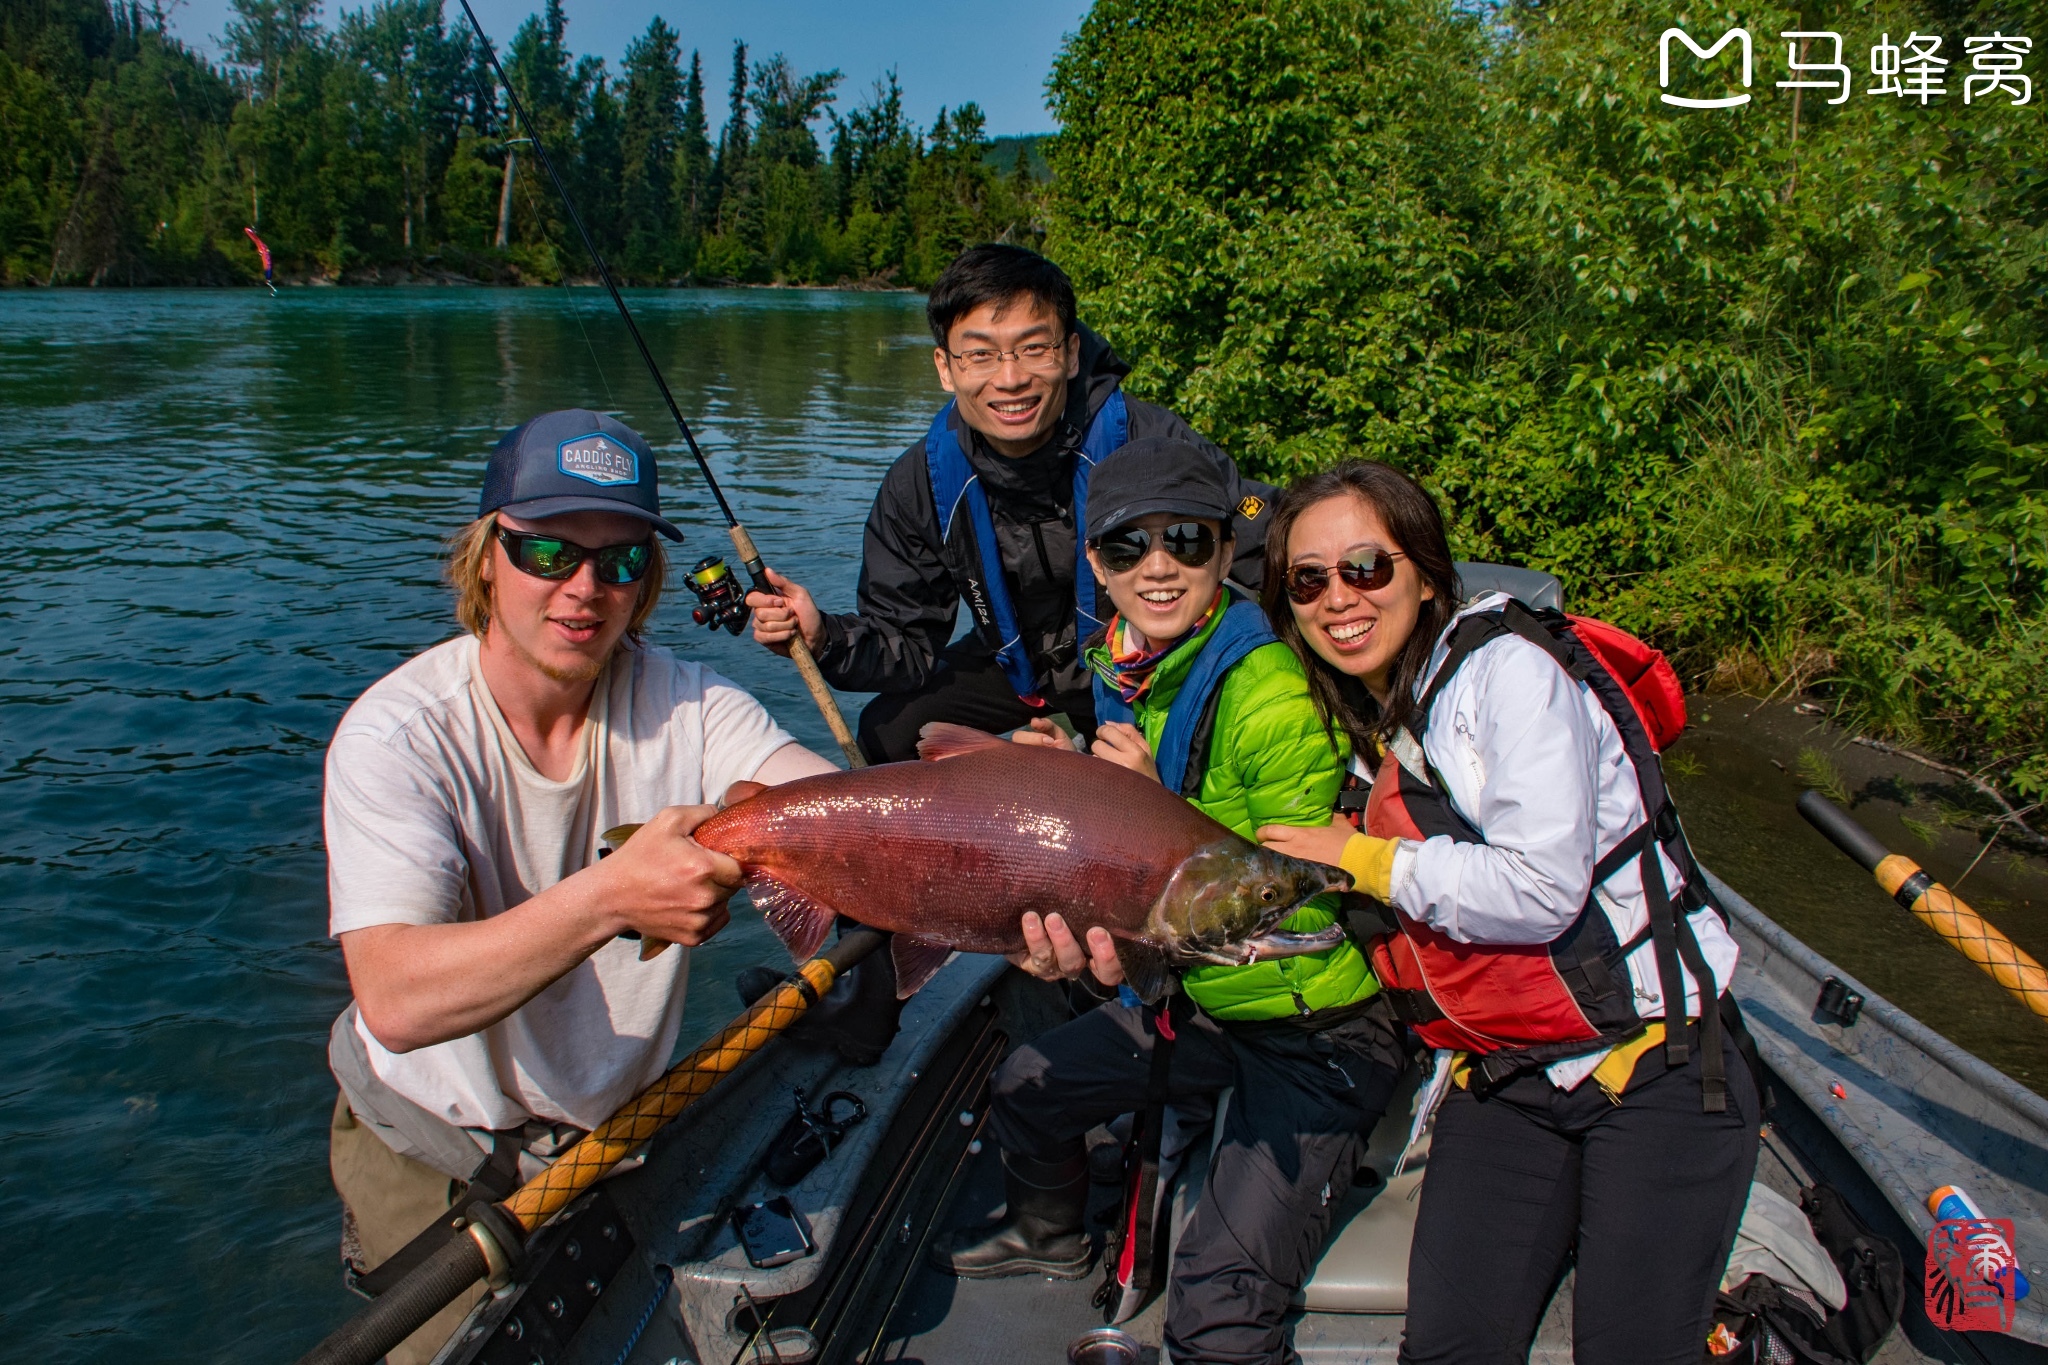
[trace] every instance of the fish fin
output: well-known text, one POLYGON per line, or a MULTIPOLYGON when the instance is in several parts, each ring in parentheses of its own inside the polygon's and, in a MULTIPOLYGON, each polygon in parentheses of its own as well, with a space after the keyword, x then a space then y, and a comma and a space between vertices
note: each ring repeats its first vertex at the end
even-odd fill
POLYGON ((753 902, 799 964, 816 955, 825 942, 837 918, 836 912, 798 889, 763 872, 757 871, 748 876, 746 887, 753 902))
POLYGON ((1148 1005, 1154 1004, 1168 993, 1173 984, 1174 977, 1164 952, 1149 943, 1132 940, 1120 940, 1116 946, 1117 954, 1124 971, 1125 983, 1148 1005))
POLYGON ((726 791, 718 806, 722 810, 747 800, 767 790, 767 784, 751 781, 735 781, 726 791))
POLYGON ((896 993, 899 1000, 908 998, 929 981, 953 957, 954 949, 949 946, 896 933, 891 940, 891 952, 896 978, 896 993))
POLYGON ((642 825, 636 822, 613 827, 600 834, 600 840, 614 849, 624 844, 642 825))
POLYGON ((642 938, 639 953, 639 960, 648 961, 658 956, 672 945, 670 941, 654 938, 642 938))
POLYGON ((1000 736, 973 728, 945 722, 930 722, 921 728, 917 750, 920 758, 929 761, 938 761, 989 748, 1008 745, 1009 741, 1000 736))

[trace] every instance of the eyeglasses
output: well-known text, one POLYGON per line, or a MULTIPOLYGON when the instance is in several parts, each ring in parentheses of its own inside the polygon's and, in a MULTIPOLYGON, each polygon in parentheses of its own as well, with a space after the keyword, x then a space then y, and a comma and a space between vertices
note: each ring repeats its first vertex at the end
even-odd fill
POLYGON ((500 526, 495 533, 515 566, 522 572, 541 579, 564 580, 571 578, 586 559, 594 561, 597 582, 615 586, 640 582, 651 566, 654 550, 651 535, 643 541, 590 548, 556 537, 519 532, 500 526))
POLYGON ((1360 557, 1340 562, 1334 570, 1318 565, 1298 565, 1289 568, 1285 575, 1285 590, 1294 603, 1305 606, 1313 604, 1325 594, 1333 574, 1354 591, 1363 592, 1384 588, 1392 582, 1395 574, 1395 560, 1407 557, 1401 552, 1369 550, 1360 557))
POLYGON ((964 374, 977 377, 993 374, 1007 357, 1013 357, 1026 369, 1045 372, 1057 370, 1063 366, 1066 358, 1066 339, 1052 342, 1031 342, 1008 351, 989 348, 975 348, 960 352, 946 352, 964 374))
MULTIPOLYGON (((1200 521, 1170 524, 1157 534, 1158 542, 1173 559, 1190 568, 1201 568, 1209 563, 1217 550, 1217 535, 1211 527, 1200 521)), ((1095 547, 1106 569, 1113 573, 1124 573, 1135 569, 1149 554, 1155 542, 1155 533, 1136 527, 1126 527, 1106 533, 1095 541, 1095 547)))

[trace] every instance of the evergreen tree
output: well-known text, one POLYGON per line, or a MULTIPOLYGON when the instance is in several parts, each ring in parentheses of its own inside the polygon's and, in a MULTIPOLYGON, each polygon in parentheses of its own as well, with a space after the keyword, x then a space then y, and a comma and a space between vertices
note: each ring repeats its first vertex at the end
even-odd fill
POLYGON ((677 216, 687 240, 686 259, 693 259, 697 239, 703 229, 709 209, 709 191, 712 168, 712 154, 706 121, 701 55, 693 49, 684 96, 676 169, 674 179, 678 195, 677 216))
POLYGON ((247 71, 253 97, 275 97, 282 79, 284 66, 291 56, 319 38, 320 32, 316 19, 318 0, 230 0, 235 17, 228 24, 222 36, 229 63, 247 71))
POLYGON ((846 118, 835 119, 832 164, 836 193, 836 210, 844 226, 844 250, 849 271, 859 277, 890 277, 902 273, 910 237, 908 203, 911 180, 921 155, 918 134, 904 115, 901 89, 893 69, 880 78, 846 118))
MULTIPOLYGON (((601 59, 583 56, 576 65, 573 88, 577 117, 565 175, 585 225, 608 260, 618 260, 628 241, 622 198, 624 121, 622 105, 601 59)), ((567 243, 576 274, 589 270, 580 240, 567 243)))
POLYGON ((748 93, 747 44, 736 41, 734 48, 733 67, 730 80, 728 121, 722 131, 718 159, 720 177, 728 179, 737 172, 747 153, 749 141, 749 130, 747 121, 748 93))
POLYGON ((662 278, 681 271, 679 232, 673 216, 676 204, 675 179, 684 137, 684 95, 678 35, 658 15, 651 22, 646 33, 627 48, 622 117, 620 205, 627 240, 621 262, 631 274, 662 278))
MULTIPOLYGON (((502 280, 552 280, 585 267, 562 205, 471 30, 445 18, 441 0, 371 0, 322 28, 312 0, 236 0, 221 46, 231 60, 217 71, 166 36, 137 0, 34 0, 0 6, 0 281, 223 282, 252 278, 257 264, 242 227, 262 230, 282 278, 391 279, 424 268, 502 280)), ((874 278, 924 284, 942 265, 949 246, 997 237, 1036 241, 1035 193, 981 166, 986 142, 973 109, 946 111, 927 139, 907 117, 895 72, 886 73, 843 119, 834 108, 839 72, 798 73, 782 56, 752 63, 745 43, 734 45, 728 120, 716 141, 709 133, 701 56, 681 71, 679 36, 662 20, 635 39, 615 80, 600 59, 571 53, 564 0, 545 0, 506 46, 507 76, 600 247, 628 278, 816 282, 874 278), (819 147, 819 123, 831 127, 829 159, 819 147)))
POLYGON ((430 190, 440 183, 452 154, 459 128, 455 101, 465 54, 463 46, 450 41, 443 27, 439 0, 380 0, 369 9, 344 15, 340 36, 343 54, 367 72, 375 91, 368 132, 396 176, 401 248, 408 254, 427 241, 430 190))
MULTIPOLYGON (((577 113, 574 76, 565 43, 567 20, 560 0, 546 0, 543 14, 529 16, 515 33, 506 60, 507 74, 527 115, 551 152, 566 156, 577 113)), ((566 246, 567 225, 532 149, 512 141, 526 132, 512 127, 508 116, 506 132, 513 154, 518 157, 513 204, 512 246, 528 244, 542 252, 528 263, 546 274, 559 267, 556 251, 566 246)))

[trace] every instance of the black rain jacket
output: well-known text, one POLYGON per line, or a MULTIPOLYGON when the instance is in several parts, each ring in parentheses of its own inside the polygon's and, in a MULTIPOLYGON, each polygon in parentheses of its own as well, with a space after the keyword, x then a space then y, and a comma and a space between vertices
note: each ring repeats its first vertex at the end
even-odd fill
MULTIPOLYGON (((824 615, 825 641, 816 654, 822 673, 836 687, 849 691, 916 692, 927 683, 953 634, 959 605, 982 572, 970 517, 956 517, 950 538, 942 542, 927 466, 925 440, 920 437, 886 473, 866 524, 856 612, 824 615)), ((1073 464, 1089 423, 1129 370, 1102 338, 1082 326, 1079 374, 1069 383, 1067 408, 1044 447, 1019 459, 998 455, 954 413, 955 429, 987 495, 1011 600, 1038 675, 1041 696, 1086 689, 1088 673, 1078 657, 1075 608, 1076 531, 1072 513, 1073 464)), ((1240 478, 1244 500, 1233 522, 1237 550, 1232 579, 1256 591, 1274 491, 1267 485, 1240 478)), ((1127 397, 1128 439, 1169 435, 1214 446, 1169 410, 1127 397)), ((976 622, 973 637, 991 654, 1001 645, 993 629, 976 622)))

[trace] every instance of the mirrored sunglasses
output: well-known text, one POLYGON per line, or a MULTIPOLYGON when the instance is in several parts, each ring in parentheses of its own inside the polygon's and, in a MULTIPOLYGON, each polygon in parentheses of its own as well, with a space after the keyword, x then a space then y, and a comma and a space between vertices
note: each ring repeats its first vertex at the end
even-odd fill
POLYGON ((1286 592, 1295 604, 1306 606, 1317 601, 1325 594, 1333 575, 1354 591, 1363 592, 1386 588, 1395 576, 1395 561, 1406 556, 1400 552, 1370 550, 1342 561, 1333 569, 1318 565, 1298 565, 1288 568, 1285 577, 1286 592))
MULTIPOLYGON (((1190 521, 1168 525, 1157 533, 1157 540, 1168 555, 1185 566, 1198 569, 1208 564, 1216 553, 1217 539, 1215 531, 1204 523, 1190 521)), ((1136 568, 1150 552, 1155 542, 1155 533, 1136 527, 1124 527, 1106 533, 1095 541, 1095 547, 1106 569, 1113 573, 1124 573, 1136 568)))
POLYGON ((523 573, 547 580, 565 580, 573 576, 584 560, 592 560, 598 582, 609 585, 622 585, 640 582, 651 566, 654 550, 651 534, 643 541, 590 548, 559 538, 515 531, 498 526, 496 536, 514 565, 523 573))

